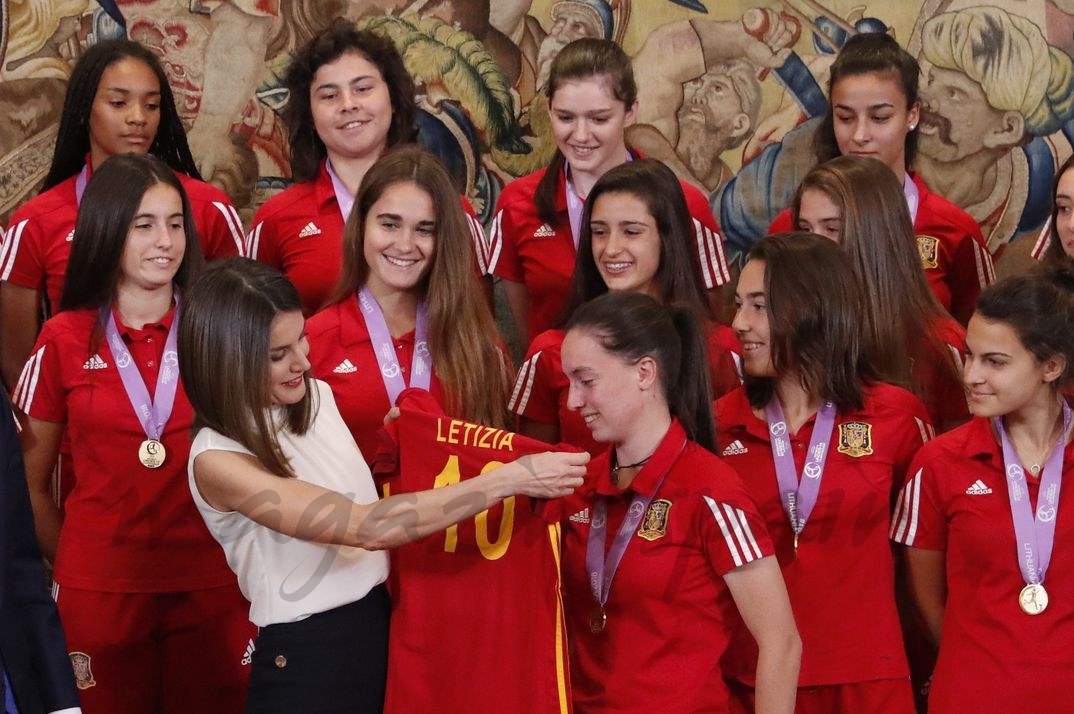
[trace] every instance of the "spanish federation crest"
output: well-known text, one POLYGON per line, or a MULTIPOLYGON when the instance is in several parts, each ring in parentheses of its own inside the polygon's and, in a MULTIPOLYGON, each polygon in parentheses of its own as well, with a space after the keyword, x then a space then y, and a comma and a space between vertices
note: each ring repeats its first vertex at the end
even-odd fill
POLYGON ((872 424, 854 421, 839 424, 839 439, 838 452, 854 457, 860 457, 873 454, 871 435, 872 424))
POLYGON ((669 513, 672 503, 664 499, 658 499, 650 503, 638 531, 638 536, 649 541, 653 541, 665 536, 667 527, 669 513))
POLYGON ((91 669, 91 657, 85 653, 76 651, 68 653, 73 667, 77 688, 81 690, 93 687, 97 684, 93 676, 91 669))
POLYGON ((936 269, 938 266, 938 246, 939 242, 937 238, 925 235, 917 235, 916 238, 920 260, 924 269, 936 269))

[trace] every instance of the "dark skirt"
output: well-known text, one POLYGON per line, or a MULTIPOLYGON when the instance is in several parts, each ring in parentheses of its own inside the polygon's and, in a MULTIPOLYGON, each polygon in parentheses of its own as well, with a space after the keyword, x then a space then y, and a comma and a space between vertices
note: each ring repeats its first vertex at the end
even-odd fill
POLYGON ((317 614, 298 622, 275 624, 261 628, 257 638, 247 699, 247 714, 337 714, 381 714, 383 707, 386 679, 390 601, 385 587, 380 584, 359 601, 317 614))

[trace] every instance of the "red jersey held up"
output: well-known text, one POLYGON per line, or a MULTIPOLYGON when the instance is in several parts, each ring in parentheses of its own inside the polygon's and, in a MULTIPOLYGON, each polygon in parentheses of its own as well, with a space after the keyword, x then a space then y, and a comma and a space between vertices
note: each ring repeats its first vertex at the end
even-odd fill
MULTIPOLYGON (((560 591, 560 526, 545 523, 529 497, 515 496, 442 532, 392 551, 393 606, 385 714, 436 712, 443 714, 471 714, 492 709, 505 714, 562 714, 570 711, 566 640, 560 591)), ((551 450, 550 446, 518 434, 447 417, 428 391, 407 389, 398 400, 402 415, 388 427, 395 441, 378 455, 375 471, 380 477, 389 474, 385 489, 394 495, 447 486, 526 455, 551 450)))

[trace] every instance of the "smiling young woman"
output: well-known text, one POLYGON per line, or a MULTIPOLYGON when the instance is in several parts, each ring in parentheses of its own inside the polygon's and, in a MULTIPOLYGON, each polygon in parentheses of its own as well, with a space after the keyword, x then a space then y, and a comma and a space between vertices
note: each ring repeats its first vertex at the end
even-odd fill
POLYGON ((111 156, 152 153, 175 171, 189 198, 203 254, 209 259, 240 254, 244 235, 240 219, 224 192, 201 181, 192 157, 169 84, 156 54, 134 41, 114 40, 93 45, 80 57, 69 78, 57 143, 42 193, 16 210, 5 232, 9 237, 0 248, 0 368, 3 380, 11 389, 41 327, 40 317, 58 311, 79 205, 89 177, 111 156))
MULTIPOLYGON (((634 122, 637 106, 637 89, 629 56, 613 41, 587 38, 568 43, 553 60, 547 87, 550 120, 557 148, 549 167, 510 182, 499 197, 490 237, 490 272, 501 278, 522 346, 555 323, 564 305, 576 261, 585 202, 596 181, 610 169, 642 156, 626 145, 625 129, 634 122)), ((727 282, 730 278, 719 230, 705 196, 693 186, 680 182, 691 216, 696 249, 706 289, 711 290, 727 282)))
MULTIPOLYGON (((894 563, 886 536, 893 494, 902 486, 909 461, 929 436, 928 416, 922 403, 905 389, 883 382, 870 358, 861 286, 846 254, 830 239, 805 232, 767 236, 756 243, 741 273, 736 292, 737 309, 732 325, 741 340, 745 385, 715 403, 720 454, 740 474, 771 535, 804 644, 796 711, 808 714, 883 712, 906 714, 915 708, 895 598, 894 563)), ((749 636, 736 638, 724 663, 741 711, 752 711, 754 682, 758 680, 749 636)))
MULTIPOLYGON (((703 278, 697 264, 690 212, 679 181, 668 167, 656 160, 641 159, 620 164, 600 177, 590 191, 582 220, 578 256, 564 313, 568 317, 583 303, 608 292, 640 292, 664 303, 690 307, 703 322, 709 378, 714 394, 720 396, 740 386, 737 340, 730 328, 715 321, 706 298, 703 278)), ((553 444, 561 440, 595 453, 607 447, 595 441, 578 414, 567 406, 568 382, 559 363, 564 332, 559 325, 536 336, 518 373, 509 406, 520 419, 520 431, 553 444)))
POLYGON ((486 425, 503 426, 506 420, 508 365, 499 343, 495 324, 472 273, 469 235, 464 214, 445 168, 434 156, 417 147, 400 147, 381 159, 365 174, 343 237, 343 272, 328 306, 309 320, 308 328, 312 351, 312 373, 332 388, 346 423, 366 458, 372 462, 378 442, 377 433, 400 392, 408 386, 429 390, 451 415, 486 425))
MULTIPOLYGON (((373 164, 390 149, 417 141, 417 106, 414 83, 391 39, 370 31, 358 31, 351 22, 339 18, 298 50, 283 80, 290 97, 281 115, 288 129, 292 175, 296 183, 270 199, 258 211, 247 239, 247 255, 281 270, 298 289, 307 317, 325 306, 343 268, 343 230, 363 178, 373 164)), ((472 273, 483 275, 486 250, 484 231, 467 199, 456 194, 455 199, 463 208, 473 250, 472 273)))
POLYGON ((109 158, 90 177, 79 214, 59 313, 47 321, 14 391, 14 402, 26 415, 22 437, 36 529, 43 552, 54 561, 58 605, 79 684, 82 706, 85 712, 232 712, 241 710, 249 669, 242 664, 243 652, 255 631, 246 618, 244 600, 183 485, 193 412, 179 381, 176 339, 182 292, 202 263, 189 201, 176 174, 157 158, 133 155, 109 158), (51 475, 65 431, 77 479, 61 513, 50 494, 51 475))
POLYGON ((982 293, 967 332, 968 359, 963 372, 973 420, 923 447, 914 460, 892 524, 891 538, 905 546, 911 592, 940 650, 929 697, 929 711, 944 714, 955 712, 1066 711, 1074 678, 1065 654, 1074 636, 1074 568, 1069 553, 1074 544, 1074 493, 1068 486, 1074 470, 1074 449, 1071 445, 1072 411, 1064 395, 1074 377, 1074 274, 1068 264, 1050 270, 1005 279, 982 293), (1011 683, 1031 679, 1032 687, 1011 687, 1011 683))
POLYGON ((756 710, 768 714, 793 712, 801 643, 761 514, 736 473, 713 454, 715 432, 704 360, 704 335, 690 309, 663 305, 638 292, 611 292, 586 303, 571 316, 562 345, 562 368, 569 381, 568 407, 578 412, 595 440, 609 446, 590 466, 589 481, 575 498, 582 502, 564 523, 563 566, 568 631, 572 639, 571 673, 575 712, 633 711, 728 712, 724 667, 735 626, 744 623, 753 646, 751 663, 756 672, 756 710))
MULTIPOLYGON (((963 324, 968 320, 980 290, 995 280, 992 261, 978 225, 964 210, 929 190, 920 177, 908 171, 915 154, 920 121, 919 79, 920 69, 915 58, 898 45, 895 39, 883 33, 861 33, 848 39, 830 69, 828 110, 814 137, 814 150, 819 163, 840 156, 860 156, 878 159, 892 171, 901 185, 914 228, 920 259, 931 286, 942 306, 963 324)), ((789 207, 771 223, 769 234, 795 229, 789 207)))

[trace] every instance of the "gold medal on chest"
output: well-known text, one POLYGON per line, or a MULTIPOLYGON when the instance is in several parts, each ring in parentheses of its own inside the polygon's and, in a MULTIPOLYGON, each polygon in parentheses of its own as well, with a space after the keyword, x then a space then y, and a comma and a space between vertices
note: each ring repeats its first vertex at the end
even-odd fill
POLYGON ((166 456, 166 452, 165 448, 161 442, 155 439, 146 439, 141 444, 139 450, 139 460, 141 464, 147 468, 154 469, 158 468, 164 463, 166 456))

